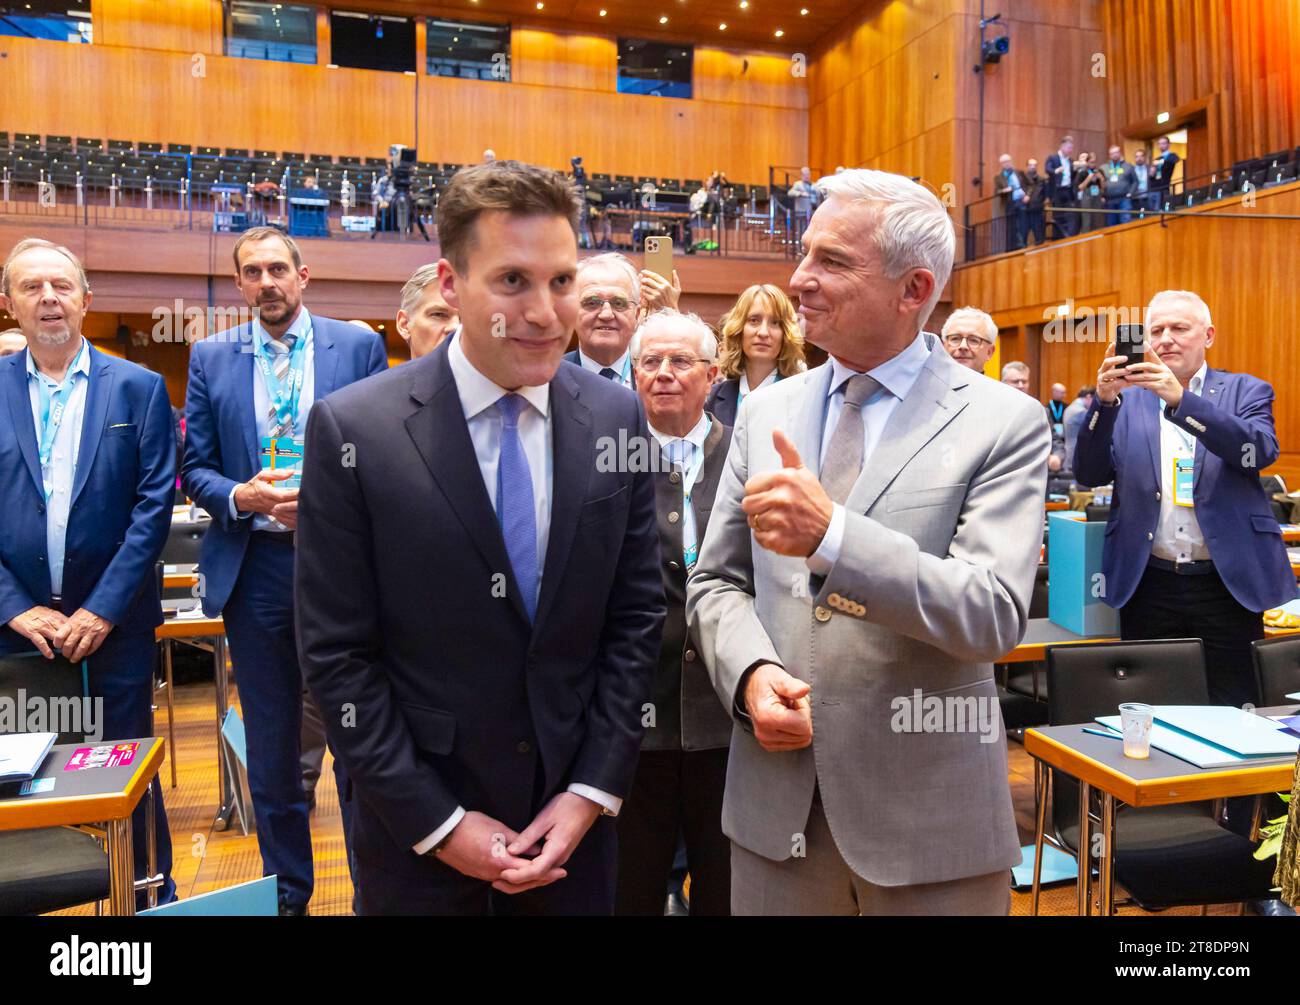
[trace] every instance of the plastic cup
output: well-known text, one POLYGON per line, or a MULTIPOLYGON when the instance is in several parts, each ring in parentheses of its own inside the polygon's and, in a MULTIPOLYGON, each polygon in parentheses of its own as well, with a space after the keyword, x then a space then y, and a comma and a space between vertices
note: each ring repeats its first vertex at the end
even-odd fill
POLYGON ((1150 747, 1150 739, 1153 720, 1153 708, 1150 704, 1132 702, 1119 705, 1123 738, 1123 752, 1126 757, 1137 759, 1149 759, 1150 747))

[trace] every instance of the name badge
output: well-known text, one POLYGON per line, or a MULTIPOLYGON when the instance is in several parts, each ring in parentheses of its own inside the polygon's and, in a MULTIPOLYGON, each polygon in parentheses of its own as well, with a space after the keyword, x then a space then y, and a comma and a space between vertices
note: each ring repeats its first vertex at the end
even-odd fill
POLYGON ((1193 498, 1195 463, 1194 458, 1186 457, 1175 457, 1173 463, 1174 504, 1179 506, 1190 507, 1194 505, 1193 498))
POLYGON ((1090 185, 1090 195, 1094 196, 1098 196, 1100 193, 1100 187, 1096 185, 1090 185))
POLYGON ((276 438, 262 437, 259 458, 262 470, 283 471, 292 471, 291 477, 275 482, 274 487, 278 489, 299 489, 301 484, 301 469, 304 452, 304 439, 285 437, 276 438))
POLYGON ((1064 436, 1064 432, 1063 423, 1059 422, 1055 422, 1053 425, 1053 429, 1054 435, 1059 437, 1064 436))

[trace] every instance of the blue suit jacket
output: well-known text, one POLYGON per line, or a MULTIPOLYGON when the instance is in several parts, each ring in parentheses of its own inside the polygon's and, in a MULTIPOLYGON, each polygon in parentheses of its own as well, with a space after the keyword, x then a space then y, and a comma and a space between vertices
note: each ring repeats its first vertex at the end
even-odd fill
POLYGON ((534 802, 580 782, 622 798, 629 789, 642 737, 642 718, 658 656, 664 612, 653 476, 644 464, 598 462, 637 435, 650 442, 638 397, 579 367, 561 363, 550 385, 553 449, 551 521, 535 621, 530 623, 517 590, 500 526, 481 475, 448 358, 449 339, 429 355, 334 395, 313 409, 308 424, 296 557, 297 627, 304 675, 322 708, 356 707, 356 728, 338 728, 338 716, 325 716, 326 730, 359 795, 352 837, 357 855, 400 874, 429 875, 409 849, 440 826, 459 804, 521 829, 539 808, 534 802), (355 444, 357 465, 347 469, 336 461, 343 443, 355 444))
MULTIPOLYGON (((91 349, 89 380, 67 532, 62 607, 69 612, 83 607, 114 624, 116 631, 153 630, 162 620, 155 566, 168 536, 175 489, 175 451, 172 415, 163 377, 134 364, 91 349)), ((27 651, 32 645, 7 627, 7 621, 34 606, 52 603, 47 553, 46 506, 30 402, 25 351, 0 361, 0 652, 27 651)))
POLYGON ((1260 471, 1275 461, 1279 453, 1272 410, 1273 388, 1255 377, 1207 368, 1201 396, 1185 394, 1174 418, 1162 416, 1159 397, 1147 389, 1126 389, 1119 407, 1105 408, 1097 398, 1084 417, 1074 452, 1074 476, 1081 485, 1094 486, 1114 481, 1115 491, 1105 535, 1103 563, 1108 604, 1119 609, 1131 598, 1147 566, 1159 517, 1161 487, 1159 422, 1171 420, 1196 437, 1194 499, 1196 517, 1219 575, 1236 600, 1251 611, 1264 611, 1296 597, 1297 591, 1278 524, 1259 480, 1260 471))
MULTIPOLYGON (((202 543, 200 567, 205 579, 204 611, 209 617, 221 614, 237 579, 251 531, 252 519, 231 520, 228 503, 231 490, 260 471, 258 423, 254 414, 253 382, 255 370, 251 324, 211 336, 191 348, 186 408, 187 429, 181 483, 186 494, 212 515, 213 522, 202 543)), ((349 324, 313 314, 315 402, 344 386, 387 368, 387 357, 380 337, 349 324)))

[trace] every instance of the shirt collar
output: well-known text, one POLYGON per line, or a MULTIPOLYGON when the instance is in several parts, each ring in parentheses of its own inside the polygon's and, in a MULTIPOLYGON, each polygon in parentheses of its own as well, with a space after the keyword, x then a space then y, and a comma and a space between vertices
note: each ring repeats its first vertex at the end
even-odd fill
MULTIPOLYGON (((610 367, 617 374, 620 381, 624 379, 628 372, 628 365, 631 345, 610 367)), ((587 356, 580 345, 578 351, 581 364, 584 368, 598 374, 606 367, 587 356)))
POLYGON ((699 420, 691 430, 683 438, 663 433, 651 426, 649 427, 650 431, 662 448, 666 448, 669 443, 679 439, 684 439, 702 451, 710 427, 708 415, 702 413, 699 420))
POLYGON ((1208 362, 1204 360, 1200 367, 1192 377, 1189 382, 1188 391, 1199 396, 1203 393, 1204 384, 1208 369, 1208 362))
MULTIPOLYGON (((867 372, 886 390, 901 400, 910 392, 925 365, 930 353, 930 346, 925 332, 921 332, 908 347, 887 361, 867 372)), ((861 372, 850 369, 833 356, 831 356, 832 375, 828 396, 840 391, 847 380, 861 372)))
POLYGON ((749 383, 747 374, 742 372, 739 379, 739 389, 741 396, 745 396, 752 391, 773 384, 780 379, 780 374, 778 369, 774 369, 757 387, 751 387, 749 383))
MULTIPOLYGON (((285 333, 294 335, 300 340, 312 331, 312 322, 307 308, 303 305, 294 321, 285 333)), ((258 318, 253 325, 256 342, 259 346, 267 344, 272 338, 258 318)))
POLYGON ((519 388, 511 392, 499 386, 482 374, 468 359, 464 352, 461 342, 462 335, 459 329, 451 338, 448 353, 448 359, 466 420, 470 420, 498 402, 505 394, 518 393, 544 417, 548 415, 550 385, 546 384, 519 388))
MULTIPOLYGON (((89 346, 84 337, 80 336, 81 343, 74 361, 64 379, 75 373, 79 373, 88 378, 90 374, 90 355, 89 346)), ((29 348, 25 351, 26 359, 26 369, 29 376, 35 376, 52 384, 56 382, 38 370, 29 348)))

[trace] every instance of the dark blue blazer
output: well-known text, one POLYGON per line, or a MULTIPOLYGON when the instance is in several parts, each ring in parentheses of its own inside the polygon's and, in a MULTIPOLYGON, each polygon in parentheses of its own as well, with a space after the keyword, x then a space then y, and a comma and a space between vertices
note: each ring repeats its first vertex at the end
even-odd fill
POLYGON ((1196 517, 1218 574, 1236 600, 1251 611, 1266 611, 1296 597, 1297 590, 1277 521, 1260 482, 1260 472, 1278 458, 1279 447, 1274 428, 1272 386, 1256 377, 1207 368, 1201 396, 1185 394, 1175 416, 1162 415, 1158 395, 1139 387, 1124 391, 1118 407, 1106 408, 1095 398, 1081 425, 1074 455, 1074 476, 1079 485, 1094 486, 1114 481, 1115 490, 1105 537, 1102 568, 1107 586, 1106 603, 1119 609, 1131 598, 1147 566, 1159 517, 1161 487, 1159 422, 1172 421, 1196 437, 1194 499, 1196 517))
POLYGON ((717 384, 711 389, 706 400, 705 410, 709 412, 718 420, 728 427, 734 426, 736 414, 739 402, 739 378, 732 378, 717 384))
POLYGON ((579 367, 561 364, 550 385, 553 461, 550 526, 535 623, 530 624, 515 584, 499 523, 483 481, 448 358, 449 339, 429 355, 330 396, 312 410, 308 425, 296 553, 297 626, 304 676, 323 709, 354 709, 352 729, 325 715, 331 747, 347 770, 358 796, 353 835, 357 855, 399 876, 426 867, 410 851, 462 805, 520 829, 533 818, 541 800, 580 782, 622 798, 629 789, 642 737, 643 705, 657 663, 665 609, 652 473, 643 464, 607 463, 626 453, 631 436, 649 437, 638 397, 579 367), (337 463, 344 443, 355 444, 355 468, 337 463))
MULTIPOLYGON (((171 410, 163 377, 134 364, 91 349, 89 380, 67 532, 62 605, 67 613, 83 607, 114 624, 116 631, 151 630, 163 621, 155 567, 168 535, 175 490, 175 445, 171 410)), ((47 557, 46 507, 26 371, 26 351, 0 360, 0 653, 30 650, 31 644, 7 627, 7 621, 34 606, 51 604, 50 572, 47 557)))
MULTIPOLYGON (((252 324, 215 334, 191 347, 186 406, 186 434, 181 483, 186 494, 213 516, 213 523, 203 539, 199 565, 205 578, 204 612, 212 617, 220 615, 236 582, 251 531, 252 519, 231 520, 228 503, 231 490, 260 471, 258 423, 254 414, 252 324)), ((387 368, 387 355, 380 337, 351 324, 313 314, 314 364, 314 401, 319 401, 333 391, 387 368)))

